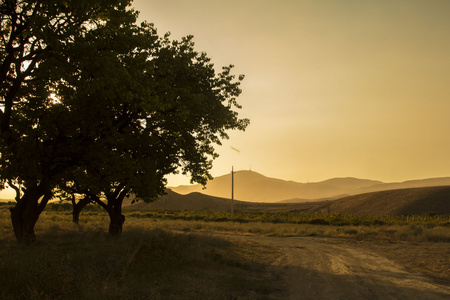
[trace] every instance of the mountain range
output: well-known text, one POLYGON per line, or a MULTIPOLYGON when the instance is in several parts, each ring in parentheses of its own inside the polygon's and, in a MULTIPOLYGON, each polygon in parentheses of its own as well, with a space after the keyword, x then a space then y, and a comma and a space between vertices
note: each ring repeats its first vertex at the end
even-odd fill
MULTIPOLYGON (((238 171, 234 173, 234 199, 243 201, 254 202, 272 203, 279 202, 303 202, 338 199, 347 196, 380 191, 413 188, 437 186, 450 186, 450 177, 434 178, 393 183, 387 183, 375 180, 361 179, 349 177, 343 178, 335 178, 319 182, 305 183, 290 181, 267 177, 254 171, 238 171)), ((205 190, 201 185, 187 185, 169 188, 173 191, 183 195, 195 192, 217 197, 226 198, 231 198, 231 174, 217 177, 207 183, 205 190)))

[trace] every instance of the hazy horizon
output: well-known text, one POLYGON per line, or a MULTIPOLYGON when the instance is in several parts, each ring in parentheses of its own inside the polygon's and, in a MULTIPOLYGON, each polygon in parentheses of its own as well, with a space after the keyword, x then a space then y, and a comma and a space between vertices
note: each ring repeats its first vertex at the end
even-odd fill
MULTIPOLYGON (((351 176, 339 176, 327 178, 321 180, 313 181, 299 181, 288 178, 283 178, 270 176, 257 171, 258 170, 252 170, 248 169, 248 170, 243 169, 241 170, 234 170, 235 174, 239 172, 246 171, 256 173, 265 177, 272 179, 287 181, 291 181, 297 183, 321 183, 329 180, 338 179, 348 179, 365 180, 379 182, 385 184, 392 184, 409 182, 414 181, 418 181, 430 179, 450 178, 450 176, 423 177, 421 178, 410 178, 405 180, 397 181, 387 181, 379 180, 375 178, 363 178, 351 176)), ((193 185, 189 183, 185 184, 181 183, 183 184, 177 185, 172 185, 168 184, 167 187, 175 187, 184 186, 184 185, 188 186, 193 185)), ((214 178, 223 177, 231 174, 231 172, 215 176, 214 178)))

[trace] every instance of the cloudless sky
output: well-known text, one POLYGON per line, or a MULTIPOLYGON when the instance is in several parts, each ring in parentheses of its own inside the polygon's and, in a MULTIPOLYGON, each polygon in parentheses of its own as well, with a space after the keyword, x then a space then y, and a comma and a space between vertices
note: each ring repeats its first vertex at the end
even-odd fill
MULTIPOLYGON (((267 176, 302 182, 325 180, 334 177, 353 177, 374 179, 388 182, 450 175, 450 0, 189 0, 135 0, 133 6, 140 11, 140 19, 154 24, 161 36, 169 30, 176 39, 192 33, 198 51, 206 51, 219 71, 221 66, 234 64, 236 74, 244 74, 243 92, 237 101, 244 106, 239 114, 252 120, 246 132, 230 132, 230 139, 216 148, 220 156, 215 162, 211 174, 218 176, 230 173, 232 164, 236 170, 253 170, 267 176)), ((189 183, 189 177, 181 176, 169 176, 169 185, 175 186, 189 183)))
MULTIPOLYGON (((217 148, 220 157, 215 161, 212 175, 217 176, 229 173, 233 164, 235 170, 250 169, 268 176, 302 182, 323 180, 334 177, 354 177, 374 179, 388 182, 450 175, 450 0, 276 0, 135 0, 133 6, 141 12, 140 18, 155 24, 160 36, 169 30, 176 39, 189 34, 195 35, 196 50, 207 52, 219 70, 222 65, 234 64, 236 74, 246 75, 238 102, 244 106, 239 115, 250 118, 251 124, 245 132, 230 132, 230 139, 217 148)), ((189 177, 171 176, 168 184, 173 186, 189 183, 189 177)))

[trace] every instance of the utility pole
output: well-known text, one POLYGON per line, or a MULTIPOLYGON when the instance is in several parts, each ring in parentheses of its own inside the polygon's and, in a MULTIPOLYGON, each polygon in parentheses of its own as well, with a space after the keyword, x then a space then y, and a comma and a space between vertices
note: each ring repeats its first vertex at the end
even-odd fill
POLYGON ((232 165, 231 178, 231 218, 233 221, 234 217, 233 205, 234 197, 234 168, 232 165))
MULTIPOLYGON (((232 164, 231 179, 231 213, 231 219, 234 220, 234 212, 233 208, 234 196, 234 167, 232 164)), ((230 148, 238 153, 241 151, 233 147, 230 148)))

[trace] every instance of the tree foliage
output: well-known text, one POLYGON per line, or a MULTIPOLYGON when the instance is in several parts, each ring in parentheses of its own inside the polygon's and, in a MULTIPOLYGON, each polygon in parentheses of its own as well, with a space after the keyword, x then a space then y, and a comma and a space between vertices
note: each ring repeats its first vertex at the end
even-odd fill
POLYGON ((122 223, 121 206, 125 196, 133 193, 140 199, 150 201, 165 191, 165 175, 179 171, 191 175, 192 181, 204 184, 211 178, 209 171, 217 155, 214 149, 231 129, 244 130, 248 124, 248 119, 239 119, 236 110, 241 106, 235 101, 241 92, 239 86, 243 76, 235 77, 231 72, 232 66, 224 67, 218 74, 206 53, 195 51, 192 36, 185 37, 181 41, 171 40, 169 34, 159 37, 151 23, 136 24, 137 12, 130 8, 130 1, 116 0, 65 1, 61 0, 35 1, 5 0, 0 3, 1 19, 0 66, 0 132, 1 136, 0 179, 3 185, 8 183, 18 192, 17 205, 11 211, 13 224, 17 238, 34 240, 34 223, 57 187, 72 193, 84 194, 104 207, 113 219, 122 223), (19 194, 18 183, 23 186, 23 195, 19 194))

